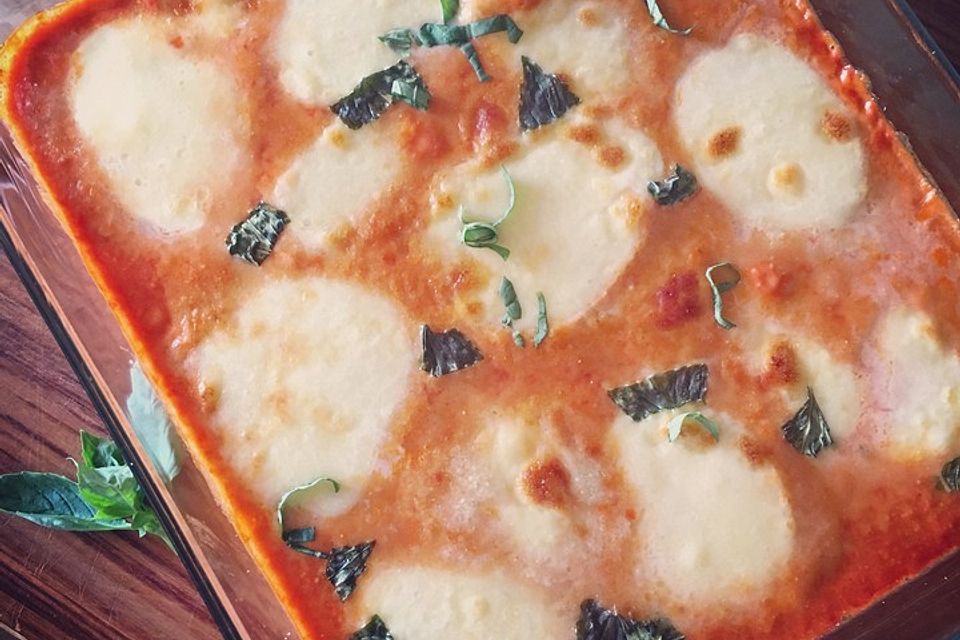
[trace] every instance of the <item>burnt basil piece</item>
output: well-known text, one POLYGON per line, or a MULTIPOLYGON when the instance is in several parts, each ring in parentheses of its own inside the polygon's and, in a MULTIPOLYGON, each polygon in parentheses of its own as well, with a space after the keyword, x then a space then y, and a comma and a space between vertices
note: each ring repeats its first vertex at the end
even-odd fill
POLYGON ((960 456, 944 465, 941 471, 940 478, 940 485, 943 490, 949 492, 960 492, 960 456))
POLYGON ((402 59, 392 66, 363 78, 351 93, 331 106, 331 110, 351 129, 358 129, 376 120, 393 104, 398 101, 405 102, 420 110, 428 109, 431 97, 423 80, 414 67, 402 59))
POLYGON ((698 189, 698 181, 694 174, 677 163, 670 175, 661 181, 652 181, 648 183, 648 190, 658 205, 665 206, 674 205, 694 195, 698 189))
POLYGON ((464 334, 457 330, 453 329, 440 333, 432 331, 428 325, 422 325, 421 330, 421 368, 434 377, 440 377, 474 365, 483 359, 482 354, 464 334))
POLYGON ((710 370, 706 364, 695 364, 656 374, 637 383, 621 387, 608 391, 608 395, 623 412, 637 422, 662 411, 680 408, 689 403, 702 401, 706 395, 710 370))
POLYGON ((394 638, 384 622, 378 615, 373 615, 366 625, 350 636, 349 640, 394 640, 394 638))
POLYGON ((576 626, 576 640, 685 640, 685 636, 669 622, 661 619, 637 621, 625 616, 619 615, 613 610, 604 608, 595 600, 586 600, 581 605, 581 614, 576 626))
POLYGON ((520 90, 520 100, 519 117, 521 130, 526 131, 533 130, 559 119, 571 108, 581 101, 558 76, 545 73, 541 67, 525 56, 522 58, 523 78, 520 90))
POLYGON ((336 593, 341 601, 346 601, 356 587, 357 579, 366 571, 366 563, 375 545, 375 540, 357 545, 333 548, 327 555, 327 563, 325 573, 327 578, 333 586, 336 593))
POLYGON ((290 220, 286 213, 264 202, 260 202, 254 209, 249 212, 246 219, 232 228, 226 240, 226 245, 230 254, 258 266, 262 265, 272 251, 280 235, 290 220))
POLYGON ((809 387, 807 400, 798 412, 780 428, 785 439, 799 452, 810 457, 815 457, 826 447, 832 445, 833 441, 828 424, 817 402, 813 391, 809 387))

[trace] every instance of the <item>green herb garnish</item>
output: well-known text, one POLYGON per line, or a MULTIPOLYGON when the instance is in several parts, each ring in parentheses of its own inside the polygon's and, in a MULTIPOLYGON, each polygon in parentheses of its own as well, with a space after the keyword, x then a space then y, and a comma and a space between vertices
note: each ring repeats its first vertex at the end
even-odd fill
POLYGON ((558 76, 545 73, 541 67, 525 56, 522 58, 523 78, 520 90, 519 120, 521 130, 526 131, 533 130, 557 120, 573 107, 580 103, 580 100, 558 76))
POLYGON ((441 4, 443 21, 446 24, 450 23, 456 16, 459 10, 460 0, 440 0, 441 4))
POLYGON ((129 530, 138 531, 141 537, 150 534, 158 535, 172 549, 172 544, 162 527, 154 511, 147 505, 145 495, 117 446, 111 442, 81 431, 81 454, 79 462, 75 461, 78 481, 74 482, 59 474, 26 472, 0 475, 0 510, 48 528, 67 531, 114 531, 129 530))
POLYGON ((246 219, 233 227, 228 236, 226 242, 230 255, 236 256, 250 263, 260 266, 271 253, 280 235, 290 220, 285 212, 275 208, 264 202, 260 202, 254 209, 249 212, 246 219))
POLYGON ((499 295, 505 307, 505 314, 501 321, 504 326, 513 330, 513 339, 516 345, 521 348, 525 348, 525 340, 518 330, 514 329, 514 323, 522 318, 522 308, 516 293, 513 283, 507 278, 503 276, 499 289, 499 295))
POLYGON ((712 292, 714 308, 714 318, 717 325, 724 329, 729 330, 736 327, 736 324, 726 319, 723 314, 723 301, 722 294, 734 288, 741 281, 741 275, 738 270, 729 263, 724 262, 711 266, 706 270, 705 275, 712 292))
POLYGON ((421 346, 422 350, 420 364, 422 369, 435 377, 440 377, 473 366, 483 359, 483 355, 465 335, 456 329, 452 329, 441 333, 437 333, 431 330, 429 326, 423 325, 421 329, 421 346))
POLYGON ((658 0, 646 0, 647 9, 655 26, 675 34, 687 36, 692 32, 693 28, 681 29, 676 29, 670 26, 658 5, 658 0))
POLYGON ((414 67, 402 59, 392 66, 363 78, 350 94, 332 105, 331 109, 349 129, 358 129, 378 119, 391 106, 397 101, 404 102, 419 110, 428 110, 431 96, 423 80, 414 67))
POLYGON ((617 613, 615 609, 606 609, 595 600, 586 600, 581 605, 581 614, 576 626, 576 640, 685 640, 685 636, 668 621, 659 619, 638 621, 617 613))
MULTIPOLYGON (((484 82, 490 79, 483 67, 472 41, 473 39, 498 32, 505 32, 510 42, 516 44, 524 33, 510 16, 501 14, 464 25, 425 23, 416 30, 410 29, 394 29, 381 36, 380 40, 399 55, 408 55, 412 49, 418 46, 430 47, 441 46, 457 46, 464 52, 480 81, 484 82)), ((444 18, 446 23, 447 9, 444 5, 444 18)))
POLYGON ((469 222, 464 219, 464 212, 461 206, 458 216, 462 227, 460 241, 468 247, 489 249, 497 253, 504 261, 509 258, 510 250, 499 244, 499 227, 512 213, 516 204, 516 192, 515 185, 507 169, 502 164, 500 169, 507 186, 509 194, 508 206, 502 215, 492 223, 477 221, 469 222))
POLYGON ((813 390, 808 388, 808 399, 796 414, 781 427, 784 437, 798 452, 811 457, 816 457, 824 448, 833 444, 829 426, 816 400, 813 390))
POLYGON ((337 481, 329 478, 319 478, 309 483, 293 488, 282 495, 277 507, 277 518, 283 540, 293 549, 299 551, 308 550, 308 555, 314 555, 313 550, 301 546, 305 543, 313 541, 315 534, 315 528, 293 529, 287 529, 285 522, 285 512, 294 500, 324 484, 328 485, 335 493, 339 493, 341 486, 337 481))
POLYGON ((537 327, 534 336, 534 346, 538 348, 549 335, 549 325, 546 302, 545 298, 542 292, 537 292, 538 310, 537 327))
POLYGON ((637 383, 609 390, 608 395, 623 412, 637 422, 662 411, 676 409, 690 403, 703 401, 707 391, 709 376, 709 370, 706 364, 696 364, 656 374, 637 383))
POLYGON ((366 625, 350 636, 349 640, 394 640, 394 638, 384 622, 378 615, 373 615, 366 625))
POLYGON ((945 464, 942 468, 940 473, 939 482, 941 489, 948 492, 960 492, 960 456, 945 464))
POLYGON ((670 442, 675 442, 680 436, 684 426, 689 422, 697 424, 709 433, 715 440, 719 441, 719 428, 715 423, 700 412, 689 412, 678 415, 671 420, 668 425, 668 438, 670 442))
POLYGON ((138 363, 134 363, 130 370, 131 392, 126 401, 126 405, 131 424, 144 448, 151 459, 155 469, 168 485, 180 472, 180 464, 181 446, 171 421, 154 389, 145 376, 138 363))
POLYGON ((698 189, 698 182, 694 174, 678 164, 666 178, 660 181, 649 181, 648 186, 648 191, 653 197, 656 203, 661 206, 672 206, 694 195, 698 189))

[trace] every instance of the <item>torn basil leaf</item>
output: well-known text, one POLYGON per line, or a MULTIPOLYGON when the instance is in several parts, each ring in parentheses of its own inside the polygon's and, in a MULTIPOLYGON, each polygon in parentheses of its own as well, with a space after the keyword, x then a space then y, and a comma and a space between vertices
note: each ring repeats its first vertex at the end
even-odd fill
POLYGON ((463 25, 446 24, 447 9, 444 5, 445 24, 425 23, 416 30, 410 29, 393 29, 378 38, 396 53, 405 56, 416 46, 432 47, 439 46, 455 46, 461 48, 482 83, 490 79, 483 67, 472 41, 473 39, 498 32, 505 32, 510 42, 516 44, 524 33, 510 16, 501 14, 463 25))
POLYGON ((537 327, 534 336, 534 343, 535 347, 539 347, 549 335, 549 325, 546 302, 545 298, 542 292, 537 292, 538 310, 537 327))
POLYGON ((260 266, 265 261, 272 251, 280 235, 290 220, 285 212, 275 208, 264 202, 260 202, 254 209, 249 212, 246 219, 233 227, 228 236, 226 242, 230 255, 236 256, 250 263, 260 266))
POLYGON ((293 549, 303 551, 295 546, 314 541, 315 532, 313 528, 291 530, 286 527, 285 520, 286 509, 298 498, 322 485, 328 485, 332 488, 334 493, 339 493, 341 486, 337 481, 329 478, 318 478, 309 483, 293 488, 282 495, 278 504, 276 512, 282 539, 293 549))
POLYGON ((647 189, 659 206, 669 206, 674 205, 694 195, 698 189, 698 181, 694 174, 677 163, 670 175, 660 181, 650 181, 647 189))
POLYGON ((527 57, 522 56, 523 78, 520 90, 520 98, 519 117, 521 130, 526 131, 532 130, 553 122, 561 117, 571 108, 579 104, 580 100, 558 76, 545 73, 542 68, 527 57))
POLYGON ((719 428, 715 423, 700 412, 689 412, 678 415, 669 422, 668 427, 668 438, 670 442, 675 442, 680 436, 684 426, 689 422, 697 424, 710 434, 714 440, 719 441, 719 428))
POLYGON ((494 251, 505 261, 509 258, 510 250, 499 244, 498 228, 513 212, 516 202, 516 192, 515 185, 507 169, 502 164, 500 168, 509 193, 509 200, 506 210, 498 219, 491 223, 479 221, 468 222, 464 218, 464 212, 461 206, 458 216, 462 226, 460 239, 462 243, 471 248, 485 248, 494 251))
MULTIPOLYGON (((513 329, 514 327, 514 322, 522 318, 522 308, 515 291, 513 283, 507 278, 503 276, 499 289, 499 295, 505 307, 505 314, 501 321, 504 326, 513 329)), ((526 344, 524 339, 520 332, 514 329, 512 335, 515 345, 523 349, 526 344)))
POLYGON ((474 365, 483 359, 482 354, 464 334, 457 330, 453 329, 440 333, 433 332, 428 325, 422 325, 421 330, 421 343, 422 351, 420 364, 422 369, 435 377, 440 377, 474 365))
POLYGON ((336 593, 341 601, 346 601, 355 589, 358 578, 365 572, 367 561, 375 545, 375 541, 370 541, 358 545, 334 548, 327 555, 326 577, 333 586, 336 593))
POLYGON ((959 457, 945 464, 942 468, 940 476, 940 485, 943 490, 949 492, 960 492, 960 457, 959 457))
POLYGON ((707 391, 709 375, 709 370, 706 364, 696 364, 656 374, 637 383, 609 390, 608 395, 623 412, 637 422, 662 411, 676 409, 690 403, 703 401, 707 391))
POLYGON ((378 615, 373 615, 366 625, 350 636, 349 640, 394 640, 394 638, 384 622, 378 615))
POLYGON ((581 614, 576 626, 576 640, 685 640, 685 636, 667 621, 658 619, 637 621, 631 618, 617 614, 616 609, 606 609, 595 600, 586 600, 581 605, 581 614))
POLYGON ((813 390, 808 388, 808 399, 796 414, 781 427, 784 437, 798 452, 811 457, 816 457, 824 448, 833 444, 829 426, 816 400, 813 390))
POLYGON ((17 516, 43 527, 65 531, 109 531, 130 529, 131 525, 121 519, 100 517, 92 506, 85 501, 80 492, 78 484, 59 474, 26 472, 0 475, 0 511, 17 516))
POLYGON ((331 109, 348 128, 357 129, 378 119, 395 102, 402 101, 420 110, 425 110, 429 107, 431 96, 422 78, 413 66, 401 59, 396 64, 363 78, 350 94, 332 105, 331 109))
POLYGON ((446 24, 450 23, 456 16, 459 10, 460 0, 440 0, 441 4, 443 22, 446 24))
POLYGON ((647 9, 655 26, 672 33, 686 36, 692 32, 693 28, 679 29, 673 28, 667 21, 658 5, 658 0, 646 0, 647 9))
POLYGON ((717 325, 724 329, 729 330, 735 328, 736 324, 726 319, 723 314, 723 303, 722 294, 734 288, 741 281, 741 275, 738 270, 729 263, 725 262, 711 266, 706 270, 705 275, 712 292, 714 309, 714 318, 717 325))

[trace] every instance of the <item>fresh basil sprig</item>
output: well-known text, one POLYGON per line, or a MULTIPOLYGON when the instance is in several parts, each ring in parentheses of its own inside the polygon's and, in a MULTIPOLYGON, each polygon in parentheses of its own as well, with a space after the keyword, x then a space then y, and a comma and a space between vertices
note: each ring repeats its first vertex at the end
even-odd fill
POLYGON ((516 188, 511 176, 502 164, 500 168, 509 193, 509 203, 503 214, 495 222, 472 221, 468 222, 464 218, 464 210, 461 205, 458 215, 461 224, 460 241, 468 247, 489 249, 495 252, 505 261, 509 258, 510 250, 499 244, 499 227, 512 213, 516 204, 516 188))
POLYGON ((674 34, 686 36, 692 32, 693 28, 679 29, 673 28, 668 22, 662 12, 658 4, 658 0, 646 0, 647 9, 655 26, 674 34))
POLYGON ((156 535, 172 548, 172 544, 151 507, 147 505, 145 495, 117 446, 112 442, 81 431, 81 459, 75 462, 77 469, 77 483, 59 474, 27 472, 0 475, 0 510, 17 516, 44 527, 67 531, 114 531, 131 530, 138 531, 141 537, 150 534, 156 535))
POLYGON ((734 288, 741 281, 741 274, 733 265, 727 262, 723 262, 711 266, 706 270, 705 275, 712 293, 714 306, 714 318, 717 325, 724 329, 729 330, 735 328, 736 324, 726 319, 723 314, 723 301, 722 294, 734 288))

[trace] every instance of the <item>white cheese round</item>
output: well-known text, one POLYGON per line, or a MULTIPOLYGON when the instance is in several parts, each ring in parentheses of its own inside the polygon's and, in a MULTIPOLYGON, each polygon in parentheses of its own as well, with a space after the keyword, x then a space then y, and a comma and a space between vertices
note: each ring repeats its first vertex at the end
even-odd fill
POLYGON ((852 117, 820 76, 803 61, 783 47, 756 36, 744 35, 735 37, 726 47, 709 52, 694 61, 679 82, 675 96, 675 119, 680 137, 693 159, 695 171, 702 183, 719 197, 746 226, 772 232, 800 229, 828 229, 842 226, 853 216, 866 193, 866 169, 861 142, 855 134, 852 117))
POLYGON ((161 22, 142 18, 114 22, 98 28, 83 40, 75 53, 69 97, 73 116, 81 135, 94 153, 115 194, 130 215, 150 223, 163 232, 183 232, 200 228, 219 193, 223 193, 244 161, 248 125, 242 95, 229 73, 213 62, 191 58, 172 46, 161 22))
POLYGON ((288 92, 302 102, 329 105, 346 96, 365 77, 395 63, 400 57, 377 38, 395 28, 418 28, 423 22, 442 22, 441 9, 438 0, 288 0, 272 41, 273 54, 279 65, 281 83, 288 92))
POLYGON ((224 457, 267 504, 274 504, 284 492, 321 476, 341 481, 346 491, 336 500, 326 498, 318 503, 346 508, 372 472, 379 447, 386 436, 392 415, 405 397, 417 359, 417 340, 397 306, 357 285, 312 277, 308 278, 267 278, 257 287, 244 293, 237 309, 221 329, 209 336, 192 355, 202 391, 214 399, 216 408, 212 422, 221 438, 224 457))

